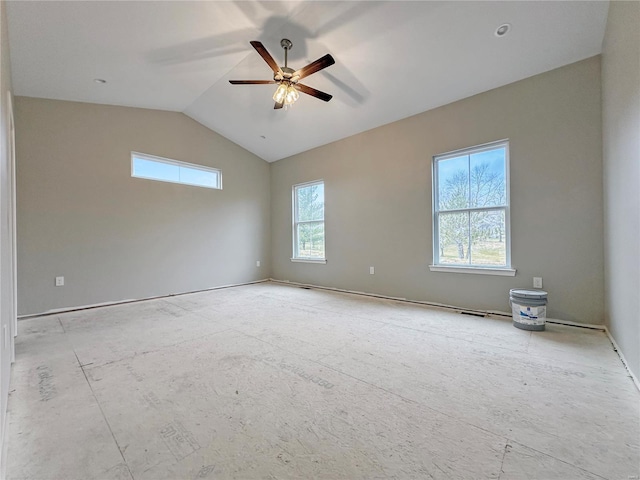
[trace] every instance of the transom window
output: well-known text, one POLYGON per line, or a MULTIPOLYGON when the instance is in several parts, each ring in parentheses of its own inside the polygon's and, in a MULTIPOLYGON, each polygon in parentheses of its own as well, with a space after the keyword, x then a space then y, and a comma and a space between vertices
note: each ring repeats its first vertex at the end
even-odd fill
POLYGON ((307 261, 325 263, 325 257, 324 199, 324 181, 316 181, 293 186, 293 261, 307 261))
POLYGON ((134 177, 166 182, 216 189, 222 189, 222 182, 220 170, 212 168, 140 153, 131 152, 132 172, 132 176, 134 177))
POLYGON ((507 140, 484 145, 435 156, 433 160, 433 226, 434 266, 467 267, 481 269, 511 269, 509 219, 509 145, 507 140))

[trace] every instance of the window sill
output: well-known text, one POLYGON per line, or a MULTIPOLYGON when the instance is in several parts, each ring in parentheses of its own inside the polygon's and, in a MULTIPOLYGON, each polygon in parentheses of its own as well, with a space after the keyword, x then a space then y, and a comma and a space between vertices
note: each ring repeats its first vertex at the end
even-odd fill
POLYGON ((437 272, 457 273, 474 274, 486 275, 507 276, 515 276, 517 270, 510 268, 482 267, 467 267, 455 266, 433 265, 429 265, 430 271, 437 272))
POLYGON ((326 259, 322 259, 302 258, 290 258, 291 262, 300 263, 310 263, 321 264, 325 264, 327 263, 326 259))

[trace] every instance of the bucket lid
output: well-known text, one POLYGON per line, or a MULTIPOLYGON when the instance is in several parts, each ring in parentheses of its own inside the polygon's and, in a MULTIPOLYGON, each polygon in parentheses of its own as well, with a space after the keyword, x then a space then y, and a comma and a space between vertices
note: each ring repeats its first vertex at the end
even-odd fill
POLYGON ((546 298, 548 294, 546 291, 540 290, 516 289, 510 289, 510 295, 519 297, 524 298, 541 299, 546 298))

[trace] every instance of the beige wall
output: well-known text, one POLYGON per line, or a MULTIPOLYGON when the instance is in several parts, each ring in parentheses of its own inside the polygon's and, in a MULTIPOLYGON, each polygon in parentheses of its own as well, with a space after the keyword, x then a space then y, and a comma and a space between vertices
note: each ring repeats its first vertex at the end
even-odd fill
POLYGON ((3 0, 0 4, 0 133, 0 444, 3 440, 10 376, 10 366, 12 361, 13 337, 15 313, 14 304, 13 264, 14 251, 12 222, 13 200, 12 146, 10 97, 11 93, 11 77, 6 10, 6 5, 3 0))
POLYGON ((60 308, 171 294, 268 278, 270 273, 269 164, 180 113, 16 97, 18 246, 18 301, 20 314, 31 314, 60 308), (130 151, 141 152, 222 169, 224 190, 216 190, 131 178, 130 151), (55 276, 65 276, 65 287, 54 287, 55 276))
POLYGON ((603 108, 603 136, 605 243, 605 292, 607 316, 607 325, 636 377, 640 377, 640 148, 640 3, 613 1, 610 6, 602 57, 603 108))
POLYGON ((503 87, 276 162, 271 169, 273 278, 389 295, 465 307, 509 311, 508 292, 511 287, 532 287, 532 276, 542 276, 549 295, 549 317, 596 324, 603 323, 603 236, 600 75, 600 57, 595 57, 503 87), (431 157, 436 154, 505 138, 510 138, 512 263, 517 270, 517 277, 509 277, 429 272, 428 265, 432 261, 431 194, 431 157), (295 184, 318 179, 325 180, 327 265, 291 263, 291 187, 295 184), (376 266, 375 275, 369 275, 369 266, 376 266))

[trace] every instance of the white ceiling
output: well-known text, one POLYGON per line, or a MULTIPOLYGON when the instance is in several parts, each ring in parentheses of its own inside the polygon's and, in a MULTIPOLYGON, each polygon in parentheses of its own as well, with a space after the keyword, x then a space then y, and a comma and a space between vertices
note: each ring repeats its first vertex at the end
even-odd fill
POLYGON ((58 1, 35 2, 9 1, 7 5, 14 93, 18 95, 180 111, 264 159, 273 161, 600 53, 609 2, 588 1, 472 2, 350 2, 218 1, 198 2, 58 1), (280 66, 284 63, 284 52, 279 44, 281 37, 293 40, 288 66, 299 68, 329 52, 337 64, 304 79, 305 84, 334 95, 329 104, 304 94, 290 110, 273 110, 274 85, 232 86, 228 79, 272 79, 272 71, 248 42, 260 39, 280 66), (506 21, 513 26, 508 36, 496 38, 493 31, 506 21), (107 79, 106 85, 95 84, 94 78, 107 79))

